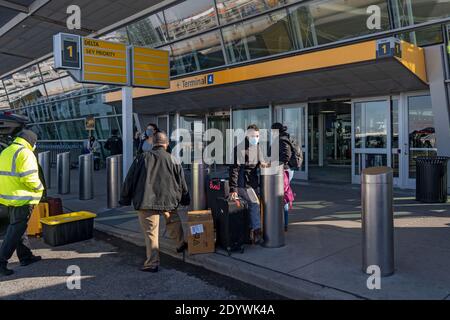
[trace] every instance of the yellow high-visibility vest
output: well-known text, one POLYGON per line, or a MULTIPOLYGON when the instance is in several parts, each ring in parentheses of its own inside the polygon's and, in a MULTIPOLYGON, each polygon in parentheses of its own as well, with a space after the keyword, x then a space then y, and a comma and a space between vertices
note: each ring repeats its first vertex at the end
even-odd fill
POLYGON ((0 204, 7 206, 11 206, 15 207, 39 203, 43 193, 44 188, 39 176, 37 159, 30 144, 24 139, 19 137, 15 139, 13 143, 1 152, 0 157, 0 204))

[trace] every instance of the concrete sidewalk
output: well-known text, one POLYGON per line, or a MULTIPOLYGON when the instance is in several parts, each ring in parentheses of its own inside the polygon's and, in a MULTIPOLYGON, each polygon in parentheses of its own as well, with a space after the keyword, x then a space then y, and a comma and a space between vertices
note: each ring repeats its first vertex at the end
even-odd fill
MULTIPOLYGON (((303 183, 297 182, 294 187, 297 197, 290 218, 289 231, 286 235, 286 246, 278 249, 269 249, 257 246, 247 246, 244 254, 237 253, 229 257, 223 252, 219 250, 214 254, 186 256, 185 261, 237 279, 293 299, 450 299, 450 276, 447 271, 450 264, 450 202, 443 204, 422 204, 415 201, 412 191, 395 190, 395 244, 396 274, 381 280, 381 290, 368 290, 367 285, 368 276, 361 271, 362 254, 361 241, 360 196, 359 186, 349 185, 327 185, 303 183)), ((65 209, 69 211, 89 210, 98 214, 95 225, 97 229, 142 246, 144 243, 135 211, 130 207, 110 210, 106 209, 106 172, 95 172, 95 199, 88 201, 78 201, 78 184, 77 171, 72 169, 72 194, 62 197, 65 209)), ((161 241, 161 251, 183 260, 183 255, 175 253, 171 240, 163 237, 161 241)), ((53 182, 53 187, 49 192, 50 196, 56 192, 56 182, 53 182)))

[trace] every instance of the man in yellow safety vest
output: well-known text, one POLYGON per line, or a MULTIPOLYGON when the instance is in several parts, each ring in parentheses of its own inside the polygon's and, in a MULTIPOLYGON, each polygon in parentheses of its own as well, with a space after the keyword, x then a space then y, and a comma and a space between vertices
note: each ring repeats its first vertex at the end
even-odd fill
POLYGON ((13 271, 7 268, 7 264, 15 250, 21 265, 25 266, 42 259, 38 256, 34 256, 29 247, 29 243, 26 233, 28 222, 34 207, 40 202, 44 189, 38 173, 38 163, 34 151, 37 141, 37 135, 33 132, 29 130, 23 130, 18 135, 14 142, 0 154, 0 204, 6 207, 10 218, 10 223, 7 229, 5 237, 0 250, 0 276, 8 276, 13 274, 13 271))

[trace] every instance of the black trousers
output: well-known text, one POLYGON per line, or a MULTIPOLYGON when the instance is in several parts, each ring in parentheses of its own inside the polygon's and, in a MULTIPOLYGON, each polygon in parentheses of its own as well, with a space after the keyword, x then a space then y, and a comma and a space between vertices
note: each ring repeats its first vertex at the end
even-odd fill
POLYGON ((5 266, 16 250, 19 261, 23 261, 29 258, 33 255, 31 250, 26 231, 33 208, 30 204, 25 206, 17 207, 6 207, 10 218, 10 223, 8 226, 4 240, 0 249, 0 264, 5 266))

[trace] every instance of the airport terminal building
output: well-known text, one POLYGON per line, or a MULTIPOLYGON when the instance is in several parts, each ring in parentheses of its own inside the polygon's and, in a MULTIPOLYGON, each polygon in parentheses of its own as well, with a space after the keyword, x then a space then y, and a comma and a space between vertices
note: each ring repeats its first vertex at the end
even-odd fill
MULTIPOLYGON (((96 118, 95 137, 104 142, 115 128, 121 130, 122 92, 117 86, 76 83, 67 72, 53 69, 51 34, 31 34, 25 26, 29 25, 40 31, 39 24, 46 24, 49 33, 70 32, 56 22, 69 4, 79 2, 82 11, 89 12, 87 24, 94 24, 106 14, 105 25, 78 30, 77 34, 94 36, 107 40, 170 51, 170 90, 138 89, 133 90, 133 111, 135 128, 141 132, 147 122, 153 122, 170 134, 177 128, 189 129, 194 136, 212 128, 222 131, 225 137, 227 129, 243 129, 253 123, 266 130, 276 121, 284 123, 303 148, 305 161, 302 169, 295 174, 297 179, 335 183, 359 183, 362 169, 373 166, 389 166, 394 169, 395 183, 398 188, 415 188, 415 157, 425 155, 450 155, 450 0, 229 0, 133 1, 133 6, 124 5, 104 12, 85 1, 12 1, 5 2, 24 4, 0 9, 0 108, 28 116, 31 127, 39 133, 41 150, 64 147, 76 151, 88 136, 85 126, 85 118, 92 115, 96 118), (20 7, 30 7, 37 2, 43 5, 23 20, 17 19, 20 7), (25 48, 13 43, 16 37, 30 37, 29 47, 25 48), (28 61, 35 45, 43 54, 28 61), (372 14, 376 15, 374 24, 369 23, 372 14), (39 41, 40 36, 49 38, 47 42, 39 41)), ((108 1, 94 1, 107 6, 108 1)), ((231 145, 225 145, 225 155, 231 145)))

